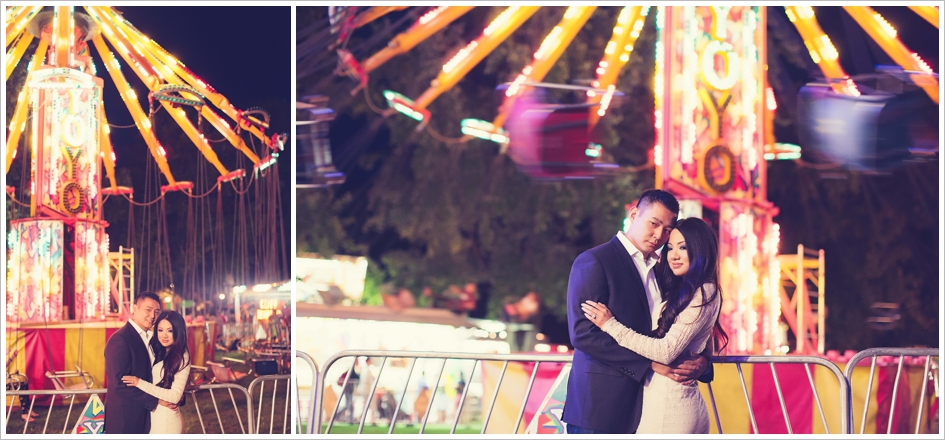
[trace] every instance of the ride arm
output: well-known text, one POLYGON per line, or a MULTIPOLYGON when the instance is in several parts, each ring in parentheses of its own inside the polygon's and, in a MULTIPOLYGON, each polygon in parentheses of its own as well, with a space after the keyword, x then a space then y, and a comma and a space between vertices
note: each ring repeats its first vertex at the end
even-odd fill
POLYGON ((473 8, 473 6, 441 6, 428 12, 419 18, 410 28, 394 37, 389 43, 387 47, 379 51, 363 62, 361 64, 365 75, 376 69, 393 57, 404 53, 410 50, 418 44, 426 39, 473 8))

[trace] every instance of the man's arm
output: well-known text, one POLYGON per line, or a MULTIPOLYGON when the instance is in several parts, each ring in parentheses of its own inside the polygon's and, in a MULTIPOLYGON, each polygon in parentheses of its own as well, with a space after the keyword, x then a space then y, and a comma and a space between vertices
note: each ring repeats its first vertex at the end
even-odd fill
POLYGON ((712 363, 712 359, 714 352, 714 337, 710 335, 705 348, 701 354, 700 352, 700 357, 704 358, 708 365, 704 372, 698 377, 698 381, 705 383, 710 383, 714 378, 714 369, 712 363))
POLYGON ((598 361, 618 369, 636 380, 641 380, 650 367, 650 361, 634 352, 619 346, 611 336, 603 332, 584 316, 580 305, 589 300, 606 304, 609 299, 609 289, 601 263, 591 253, 581 253, 573 264, 568 285, 567 300, 567 309, 570 340, 573 346, 598 361))
POLYGON ((128 353, 130 349, 125 342, 123 338, 119 335, 118 337, 113 337, 114 341, 110 340, 105 349, 106 371, 109 381, 114 381, 115 385, 113 391, 124 398, 142 405, 149 411, 153 411, 156 407, 158 403, 158 399, 134 387, 130 387, 122 382, 122 377, 128 375, 132 375, 132 371, 128 353))

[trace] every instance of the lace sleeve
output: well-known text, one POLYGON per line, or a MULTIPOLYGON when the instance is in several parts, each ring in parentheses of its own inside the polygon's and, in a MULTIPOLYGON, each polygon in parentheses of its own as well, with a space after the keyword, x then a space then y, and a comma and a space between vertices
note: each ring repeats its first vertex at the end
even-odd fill
POLYGON ((166 389, 146 381, 139 379, 137 387, 146 393, 168 402, 177 404, 181 399, 185 388, 187 384, 189 375, 191 368, 189 361, 185 356, 185 361, 187 365, 175 374, 172 384, 170 389, 166 389))
MULTIPOLYGON (((653 361, 667 365, 676 359, 705 325, 714 317, 716 313, 708 313, 712 306, 701 307, 701 292, 697 292, 691 303, 677 317, 676 321, 663 338, 655 338, 642 335, 623 325, 613 317, 602 326, 602 330, 613 337, 619 345, 635 352, 653 361)), ((717 299, 713 297, 712 303, 717 303, 717 299)))

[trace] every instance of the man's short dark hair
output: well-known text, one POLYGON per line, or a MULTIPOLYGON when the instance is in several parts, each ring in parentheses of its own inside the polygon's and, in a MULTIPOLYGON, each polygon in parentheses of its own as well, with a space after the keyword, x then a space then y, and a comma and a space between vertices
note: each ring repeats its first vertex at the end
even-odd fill
POLYGON ((144 299, 152 299, 160 305, 161 302, 159 296, 153 292, 147 291, 137 295, 135 299, 135 305, 138 305, 144 299))
POLYGON ((643 211, 654 202, 662 204, 666 208, 677 216, 679 212, 679 204, 674 195, 666 191, 658 189, 648 189, 642 193, 637 204, 638 211, 643 211))

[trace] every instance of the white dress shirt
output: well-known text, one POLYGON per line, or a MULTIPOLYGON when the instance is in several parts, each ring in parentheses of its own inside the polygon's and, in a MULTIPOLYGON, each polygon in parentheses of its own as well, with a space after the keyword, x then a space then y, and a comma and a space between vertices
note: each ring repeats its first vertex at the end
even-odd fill
POLYGON ((145 331, 132 320, 128 320, 131 324, 138 333, 142 340, 148 352, 150 360, 150 365, 154 365, 155 355, 149 343, 153 333, 151 330, 145 331))
POLYGON ((662 309, 662 304, 661 291, 656 279, 655 266, 659 260, 659 256, 655 252, 650 258, 645 258, 642 252, 627 238, 623 232, 618 232, 616 235, 618 239, 624 246, 630 255, 641 277, 645 290, 652 321, 652 328, 655 329, 662 309))

